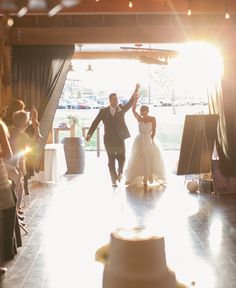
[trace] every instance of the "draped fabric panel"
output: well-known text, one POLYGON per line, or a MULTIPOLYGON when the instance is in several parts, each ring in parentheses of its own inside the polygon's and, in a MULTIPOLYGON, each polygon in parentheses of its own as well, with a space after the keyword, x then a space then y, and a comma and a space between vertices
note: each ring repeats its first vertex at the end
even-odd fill
POLYGON ((66 46, 12 46, 12 73, 13 97, 18 98, 23 100, 29 110, 34 106, 35 106, 39 113, 40 131, 43 137, 36 165, 36 167, 39 167, 40 158, 48 137, 50 131, 57 107, 64 85, 72 56, 74 52, 74 45, 70 45, 66 46))
POLYGON ((216 87, 209 94, 209 107, 210 113, 215 113, 219 114, 218 136, 217 143, 217 150, 219 157, 221 173, 228 176, 236 176, 236 80, 236 69, 235 71, 236 63, 236 59, 231 57, 232 51, 229 47, 225 50, 224 65, 224 74, 221 82, 216 83, 216 87))

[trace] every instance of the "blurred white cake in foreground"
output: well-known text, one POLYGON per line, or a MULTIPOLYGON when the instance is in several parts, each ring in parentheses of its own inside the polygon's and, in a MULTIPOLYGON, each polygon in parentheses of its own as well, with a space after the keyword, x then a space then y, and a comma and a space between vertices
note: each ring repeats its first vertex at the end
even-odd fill
POLYGON ((103 276, 103 288, 176 288, 176 280, 175 273, 169 270, 166 264, 164 237, 157 238, 159 237, 142 238, 136 237, 131 238, 122 236, 118 233, 111 233, 110 254, 110 259, 109 263, 105 265, 103 276))

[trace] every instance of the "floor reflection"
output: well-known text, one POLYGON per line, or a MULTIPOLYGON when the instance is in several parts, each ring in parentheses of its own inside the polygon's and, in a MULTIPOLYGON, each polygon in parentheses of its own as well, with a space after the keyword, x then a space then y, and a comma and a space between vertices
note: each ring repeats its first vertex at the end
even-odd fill
POLYGON ((37 184, 32 190, 30 205, 26 209, 27 228, 31 232, 27 235, 23 235, 24 244, 14 260, 8 263, 8 273, 4 281, 3 288, 58 288, 65 287, 74 288, 83 287, 102 288, 102 281, 103 265, 95 261, 95 254, 98 248, 109 242, 111 232, 121 228, 130 229, 142 229, 149 235, 164 236, 167 262, 168 266, 175 271, 178 280, 187 284, 194 282, 196 288, 236 288, 235 264, 236 254, 236 210, 234 206, 236 196, 221 197, 219 201, 206 194, 189 194, 184 185, 184 178, 171 174, 167 186, 150 186, 146 189, 142 186, 134 186, 126 187, 123 182, 115 190, 111 186, 107 168, 104 164, 104 158, 96 159, 96 164, 88 162, 85 173, 81 175, 66 175, 58 186, 37 184), (97 168, 101 168, 98 175, 97 168))

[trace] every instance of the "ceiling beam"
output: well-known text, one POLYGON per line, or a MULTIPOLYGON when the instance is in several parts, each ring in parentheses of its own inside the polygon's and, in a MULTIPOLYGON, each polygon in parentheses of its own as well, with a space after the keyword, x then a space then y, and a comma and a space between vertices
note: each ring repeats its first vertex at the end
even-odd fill
POLYGON ((11 28, 10 41, 12 45, 63 45, 79 43, 80 44, 88 43, 92 44, 119 43, 174 43, 190 41, 211 41, 215 42, 222 41, 222 38, 230 37, 231 38, 235 37, 235 28, 215 25, 204 26, 206 25, 194 26, 169 26, 149 26, 127 27, 91 27, 73 28, 75 27, 67 28, 28 28, 11 28))
POLYGON ((206 41, 219 41, 227 37, 231 38, 235 35, 236 15, 232 16, 228 22, 222 15, 217 14, 195 15, 190 16, 184 15, 178 16, 170 14, 163 15, 149 14, 145 14, 125 15, 127 14, 115 15, 107 14, 105 15, 75 15, 71 16, 65 15, 60 15, 50 18, 46 16, 26 16, 21 18, 13 17, 14 21, 14 25, 10 30, 10 42, 14 45, 58 45, 94 43, 100 44, 111 43, 158 43, 183 42, 195 40, 206 41))
POLYGON ((177 52, 173 51, 164 51, 166 50, 160 51, 141 51, 137 49, 132 49, 125 51, 121 49, 120 51, 103 51, 83 52, 75 52, 73 56, 73 59, 83 59, 81 60, 88 59, 136 59, 143 56, 144 57, 161 58, 165 58, 172 57, 177 55, 177 52))

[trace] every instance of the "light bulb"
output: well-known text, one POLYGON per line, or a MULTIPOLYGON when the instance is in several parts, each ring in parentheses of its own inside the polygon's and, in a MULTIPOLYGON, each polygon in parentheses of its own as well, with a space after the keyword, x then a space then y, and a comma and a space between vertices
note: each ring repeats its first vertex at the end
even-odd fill
POLYGON ((129 2, 129 8, 132 8, 133 6, 133 4, 131 0, 129 2))
POLYGON ((228 7, 229 7, 227 3, 225 6, 225 19, 229 19, 230 17, 230 15, 228 11, 228 7))
POLYGON ((225 19, 229 19, 230 17, 230 15, 227 11, 225 14, 225 19))
POLYGON ((12 27, 14 24, 14 20, 12 18, 8 18, 7 21, 7 25, 8 27, 12 27))
POLYGON ((188 3, 188 10, 187 15, 190 16, 191 16, 192 13, 191 8, 191 0, 189 0, 188 3))

